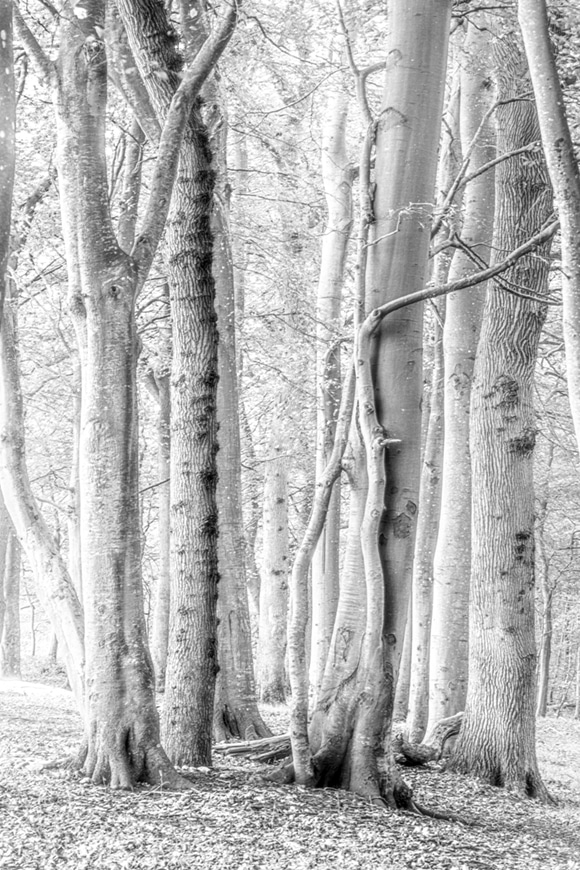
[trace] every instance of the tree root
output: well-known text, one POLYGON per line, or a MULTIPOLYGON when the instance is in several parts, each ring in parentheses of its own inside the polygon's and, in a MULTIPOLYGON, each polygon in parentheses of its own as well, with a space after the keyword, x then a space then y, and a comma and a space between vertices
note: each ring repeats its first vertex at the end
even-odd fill
POLYGON ((411 809, 405 811, 407 811, 419 815, 439 820, 459 823, 467 826, 472 827, 478 824, 474 821, 455 813, 435 810, 425 807, 414 800, 411 800, 411 809))

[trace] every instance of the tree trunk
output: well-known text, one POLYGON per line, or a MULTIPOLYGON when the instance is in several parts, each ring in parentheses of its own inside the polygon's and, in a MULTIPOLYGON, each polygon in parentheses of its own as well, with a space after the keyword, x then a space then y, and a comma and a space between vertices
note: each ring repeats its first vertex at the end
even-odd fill
MULTIPOLYGON (((447 298, 444 337, 444 409, 445 425, 440 522, 434 561, 433 613, 431 626, 428 731, 440 720, 463 710, 467 687, 469 590, 471 570, 471 468, 469 448, 469 413, 472 375, 485 291, 484 286, 449 294, 447 298)), ((481 14, 468 28, 464 49, 460 56, 460 131, 462 151, 469 159, 467 173, 475 172, 495 156, 493 123, 486 115, 490 110, 493 93, 489 86, 490 64, 490 39, 481 14)), ((494 195, 494 170, 489 170, 466 183, 464 191, 462 225, 459 230, 461 239, 476 253, 483 263, 488 263, 493 229, 494 195)), ((462 249, 455 252, 448 280, 462 279, 479 268, 462 249)))
POLYGON ((536 573, 539 578, 539 582, 542 598, 542 620, 536 707, 536 716, 544 718, 547 714, 550 662, 551 658, 553 625, 552 609, 554 588, 550 586, 549 577, 550 561, 546 553, 545 526, 548 511, 549 489, 549 476, 553 465, 554 449, 554 443, 549 441, 548 448, 546 479, 543 483, 543 490, 537 499, 535 538, 536 559, 537 563, 536 573))
POLYGON ((285 662, 287 639, 288 587, 289 554, 288 547, 287 459, 285 440, 283 434, 283 421, 281 416, 271 424, 271 435, 265 469, 263 507, 263 542, 260 595, 260 612, 258 656, 258 681, 261 701, 272 703, 285 703, 288 684, 285 662))
POLYGON ((40 512, 31 488, 26 465, 24 423, 17 342, 17 309, 15 300, 7 299, 4 310, 0 338, 0 476, 4 500, 33 574, 36 592, 60 642, 69 681, 79 709, 83 709, 84 652, 84 633, 82 608, 55 539, 40 512))
MULTIPOLYGON (((333 92, 329 98, 324 126, 321 152, 322 172, 328 215, 322 243, 320 274, 317 297, 317 424, 316 481, 320 480, 326 468, 333 448, 340 400, 340 344, 337 340, 340 318, 345 261, 352 222, 352 189, 353 173, 346 151, 346 127, 348 107, 348 96, 343 84, 342 89, 333 92)), ((327 511, 325 525, 312 561, 312 631, 310 681, 316 694, 320 689, 331 640, 339 593, 340 496, 340 477, 334 485, 327 511)))
MULTIPOLYGON (((372 799, 384 799, 392 805, 408 802, 408 793, 401 790, 392 759, 390 745, 391 718, 409 600, 419 482, 422 381, 422 309, 420 305, 399 311, 376 328, 371 316, 360 329, 356 354, 357 387, 360 426, 364 437, 369 488, 360 530, 367 602, 361 594, 360 578, 356 590, 343 583, 327 667, 335 670, 332 686, 321 691, 316 727, 314 717, 311 732, 312 764, 301 766, 307 782, 342 786, 372 799), (352 627, 347 624, 342 602, 349 596, 352 627)), ((451 3, 388 3, 389 32, 386 49, 389 66, 376 141, 376 190, 367 278, 367 303, 371 310, 388 300, 424 288, 428 264, 430 207, 434 194, 451 3)))
POLYGON ((220 168, 220 190, 215 199, 213 220, 215 253, 214 262, 219 337, 218 355, 219 379, 217 399, 220 445, 218 456, 218 478, 217 498, 220 533, 218 547, 220 579, 218 601, 218 657, 220 669, 217 677, 214 713, 214 739, 219 742, 233 737, 247 739, 269 736, 270 732, 263 721, 257 707, 246 574, 246 542, 243 528, 239 397, 233 263, 227 211, 226 188, 225 141, 216 143, 220 168))
MULTIPOLYGON (((440 303, 434 326, 434 342, 428 429, 422 468, 417 536, 413 570, 412 621, 412 662, 409 695, 408 738, 411 743, 419 742, 423 736, 427 725, 429 710, 429 651, 432 611, 433 569, 433 557, 437 536, 441 495, 441 477, 444 434, 443 405, 444 390, 443 361, 443 323, 439 318, 444 316, 445 305, 440 303)), ((445 276, 439 283, 445 283, 445 276)))
POLYGON ((563 326, 567 379, 571 410, 577 443, 580 444, 580 172, 566 115, 565 104, 549 34, 546 0, 518 0, 518 12, 538 113, 542 142, 561 226, 563 326))
POLYGON ((4 300, 6 275, 10 253, 11 216, 15 168, 15 144, 16 110, 14 75, 12 3, 7 0, 1 0, 0 5, 0 177, 0 201, 2 205, 0 212, 0 320, 4 300))
POLYGON ((20 545, 14 531, 11 530, 8 538, 3 573, 3 596, 5 604, 5 611, 1 633, 0 656, 0 677, 21 679, 20 660, 20 584, 21 558, 20 545))
MULTIPOLYGON (((500 280, 495 280, 486 303, 475 367, 472 395, 471 440, 473 475, 473 532, 472 593, 470 617, 469 682, 464 720, 452 761, 453 769, 478 776, 495 785, 508 787, 532 797, 548 798, 538 771, 535 744, 534 522, 533 463, 536 428, 533 404, 533 376, 540 334, 545 317, 548 270, 548 252, 544 247, 539 254, 522 257, 500 280), (536 298, 538 302, 520 296, 521 291, 536 298)), ((547 222, 552 212, 551 192, 542 155, 534 152, 502 162, 496 170, 496 214, 493 244, 494 258, 518 246, 547 222)), ((530 83, 525 61, 513 37, 504 32, 494 45, 499 100, 506 101, 497 108, 498 149, 500 154, 537 140, 539 132, 534 104, 517 97, 530 91, 530 83)))
MULTIPOLYGON (((210 224, 214 179, 206 131, 198 107, 187 103, 188 113, 167 227, 168 264, 173 330, 173 358, 171 378, 171 511, 172 523, 170 628, 164 712, 164 734, 168 753, 176 763, 196 766, 210 764, 217 653, 217 624, 216 607, 218 575, 216 485, 217 422, 216 413, 218 339, 214 306, 215 288, 212 272, 212 236, 210 224)), ((118 4, 134 57, 159 118, 169 116, 174 108, 182 61, 176 47, 178 41, 162 3, 119 0, 118 4)), ((224 19, 196 54, 182 83, 197 84, 195 95, 228 42, 237 19, 237 1, 227 9, 224 19)), ((183 4, 188 51, 196 50, 205 37, 204 18, 196 2, 183 4)))
MULTIPOLYGON (((167 662, 170 614, 170 494, 171 442, 170 437, 171 415, 171 402, 170 379, 168 369, 154 373, 158 405, 157 440, 157 471, 159 483, 157 490, 158 502, 158 523, 159 557, 157 584, 155 590, 151 636, 151 650, 155 675, 156 688, 158 692, 164 692, 167 662)), ((168 358, 167 367, 171 364, 168 358)))

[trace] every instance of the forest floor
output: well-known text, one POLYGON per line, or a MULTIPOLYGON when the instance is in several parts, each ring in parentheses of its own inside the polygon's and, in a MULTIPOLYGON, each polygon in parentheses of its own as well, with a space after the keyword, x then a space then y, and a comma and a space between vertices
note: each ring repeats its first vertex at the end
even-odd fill
MULTIPOLYGON (((538 870, 552 867, 580 870, 580 722, 564 718, 548 718, 538 723, 538 751, 543 777, 557 803, 548 807, 467 778, 451 775, 433 766, 405 773, 419 803, 430 808, 457 813, 472 823, 446 822, 377 808, 352 795, 329 789, 309 791, 299 787, 275 785, 264 780, 265 765, 216 757, 214 768, 200 772, 191 791, 173 794, 145 787, 131 793, 111 791, 63 770, 41 770, 44 763, 75 751, 80 741, 80 721, 69 692, 42 684, 0 681, 0 868, 6 870, 179 870, 183 868, 211 868, 215 870, 307 870, 331 870, 426 868, 433 870, 538 870)), ((263 714, 272 727, 284 727, 285 711, 266 708, 263 714)))

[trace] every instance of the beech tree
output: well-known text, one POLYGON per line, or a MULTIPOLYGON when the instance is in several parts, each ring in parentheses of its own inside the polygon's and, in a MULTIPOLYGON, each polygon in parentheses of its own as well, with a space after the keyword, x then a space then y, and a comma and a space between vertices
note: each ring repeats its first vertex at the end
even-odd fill
MULTIPOLYGON (((360 329, 355 357, 361 429, 365 446, 368 483, 365 511, 360 530, 366 588, 341 588, 341 595, 355 596, 361 628, 356 631, 342 623, 340 601, 324 680, 308 736, 306 700, 303 689, 305 662, 294 635, 290 647, 293 700, 292 742, 295 778, 300 782, 336 785, 395 804, 408 801, 392 767, 388 743, 397 674, 402 648, 410 588, 420 466, 420 406, 422 391, 422 312, 420 304, 388 317, 370 315, 360 329)), ((386 292, 393 299, 424 287, 428 260, 430 207, 433 198, 445 75, 451 3, 388 3, 386 51, 388 69, 376 137, 375 195, 370 216, 372 245, 368 247, 367 310, 372 311, 385 302, 386 292)), ((368 181, 361 171, 361 185, 368 181)))
MULTIPOLYGON (((539 775, 535 751, 535 734, 534 531, 533 457, 536 437, 532 389, 538 343, 546 312, 549 246, 520 259, 488 292, 475 366, 471 418, 471 450, 473 469, 473 544, 470 625, 469 679, 465 715, 452 760, 453 769, 472 773, 496 785, 514 788, 529 796, 547 799, 548 795, 539 775)), ((492 262, 548 224, 552 213, 552 196, 543 155, 537 150, 504 161, 496 166, 496 206, 492 262)), ((494 64, 499 104, 496 113, 498 149, 501 155, 536 142, 539 132, 535 106, 528 98, 530 82, 526 63, 514 36, 506 28, 493 40, 494 64)))
POLYGON ((6 273, 10 252, 11 213, 15 166, 15 108, 14 66, 12 37, 12 0, 3 0, 0 4, 0 168, 0 197, 3 205, 0 217, 0 317, 4 297, 6 273))
POLYGON ((59 57, 52 65, 19 15, 20 33, 53 89, 57 120, 59 185, 69 279, 69 298, 80 350, 82 383, 80 458, 80 494, 83 516, 81 542, 83 583, 86 612, 86 742, 80 757, 84 772, 96 782, 110 782, 113 787, 128 787, 141 780, 177 786, 183 785, 160 745, 158 717, 154 701, 152 669, 146 641, 141 579, 136 384, 138 349, 135 319, 135 299, 148 273, 166 221, 182 140, 195 97, 213 62, 224 48, 235 21, 236 6, 216 39, 209 39, 196 63, 186 71, 166 114, 151 185, 151 192, 137 238, 129 251, 122 248, 114 230, 108 197, 105 134, 107 63, 104 41, 105 3, 97 0, 70 7, 61 19, 59 57))

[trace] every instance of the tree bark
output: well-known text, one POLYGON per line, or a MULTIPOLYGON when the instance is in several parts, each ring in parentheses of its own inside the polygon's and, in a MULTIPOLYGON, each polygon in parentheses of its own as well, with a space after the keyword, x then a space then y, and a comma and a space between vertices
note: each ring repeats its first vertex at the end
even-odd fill
POLYGON ((537 108, 541 138, 561 225, 563 328, 568 389, 576 440, 580 445, 580 172, 566 115, 565 104, 549 33, 547 7, 545 0, 518 0, 518 17, 524 41, 537 108))
POLYGON ((0 212, 0 318, 1 320, 5 290, 6 272, 10 255, 11 216, 15 169, 15 144, 16 106, 14 76, 12 2, 1 0, 0 5, 0 201, 2 205, 0 212))
MULTIPOLYGON (((308 782, 345 787, 370 798, 384 800, 393 805, 408 802, 408 792, 402 790, 391 757, 390 738, 393 703, 408 607, 419 484, 422 381, 422 310, 419 304, 384 320, 370 316, 360 329, 355 358, 360 427, 364 437, 369 488, 360 529, 366 596, 361 593, 360 578, 356 588, 343 583, 327 667, 335 672, 329 691, 323 687, 311 729, 312 767, 302 763, 308 782), (348 595, 351 605, 350 627, 342 603, 348 595)), ((390 299, 423 288, 427 273, 430 215, 434 192, 451 4, 414 2, 388 4, 387 74, 376 142, 376 187, 366 286, 367 305, 372 309, 390 299)))
POLYGON ((8 539, 3 570, 3 596, 5 604, 5 611, 1 632, 0 655, 0 677, 21 679, 20 622, 20 591, 21 549, 15 532, 11 529, 8 539))
MULTIPOLYGON (((474 486, 473 495, 473 534, 472 593, 470 614, 469 682, 464 721, 452 760, 453 769, 473 774, 495 785, 509 787, 529 796, 548 799, 537 766, 535 744, 534 523, 533 458, 536 431, 533 404, 533 377, 539 339, 546 312, 548 261, 546 250, 520 259, 504 278, 495 281, 487 299, 475 366, 471 415, 471 448, 474 486), (539 300, 520 297, 520 292, 539 300)), ((546 223, 552 212, 551 190, 542 154, 533 153, 502 162, 496 169, 496 211, 493 247, 495 258, 512 249, 546 223)), ((502 153, 534 141, 539 133, 534 105, 524 97, 530 86, 526 63, 513 37, 504 32, 493 44, 499 99, 504 101, 497 109, 498 150, 502 153)))
MULTIPOLYGON (((340 344, 337 340, 340 317, 345 262, 352 221, 352 191, 353 173, 346 150, 346 127, 348 108, 348 96, 342 82, 342 88, 332 93, 328 101, 322 136, 321 160, 323 181, 328 215, 322 243, 320 271, 317 295, 317 424, 316 481, 321 480, 333 450, 340 400, 340 344)), ((327 511, 325 525, 312 561, 312 629, 310 681, 316 695, 320 688, 331 640, 339 593, 340 489, 340 478, 335 482, 327 511)))
POLYGON ((260 611, 258 655, 258 682, 261 701, 269 703, 285 703, 288 686, 285 664, 287 641, 288 585, 289 557, 288 544, 287 459, 282 419, 276 419, 271 425, 271 435, 268 445, 268 455, 265 465, 263 508, 263 542, 260 595, 260 611))
MULTIPOLYGON (((433 568, 434 583, 430 650, 429 709, 428 732, 438 721, 464 709, 467 686, 468 652, 468 615, 471 566, 471 467, 469 447, 469 413, 472 375, 485 291, 485 285, 447 296, 444 336, 444 408, 445 426, 440 521, 433 568)), ((460 134, 462 151, 468 160, 467 172, 475 172, 495 155, 495 136, 490 112, 493 96, 490 86, 490 40, 484 16, 480 14, 468 27, 464 48, 460 55, 460 134)), ((493 228, 494 198, 494 170, 489 170, 466 183, 464 191, 462 220, 459 230, 462 241, 477 254, 483 264, 488 264, 493 228)), ((466 250, 459 249, 455 253, 449 274, 449 281, 466 277, 477 269, 466 250)))
MULTIPOLYGON (((168 264, 173 330, 171 459, 172 563, 173 586, 171 592, 170 628, 164 715, 164 737, 169 755, 176 763, 196 766, 210 764, 217 655, 217 625, 216 606, 218 574, 216 484, 217 423, 216 412, 218 339, 214 306, 215 288, 212 272, 212 237, 210 223, 214 178, 206 131, 198 107, 190 104, 181 147, 179 165, 167 226, 168 264)), ((179 72, 182 62, 176 47, 177 40, 162 2, 119 0, 118 5, 136 62, 159 118, 169 115, 181 86, 179 72)), ((202 45, 189 66, 185 81, 196 93, 229 40, 236 24, 238 0, 229 6, 220 26, 202 45)), ((203 16, 190 16, 191 27, 202 27, 203 16)))

